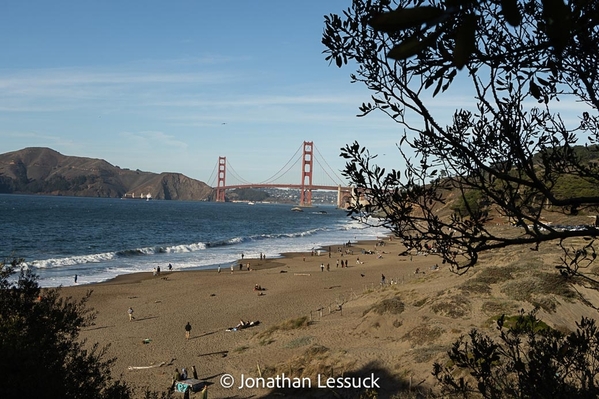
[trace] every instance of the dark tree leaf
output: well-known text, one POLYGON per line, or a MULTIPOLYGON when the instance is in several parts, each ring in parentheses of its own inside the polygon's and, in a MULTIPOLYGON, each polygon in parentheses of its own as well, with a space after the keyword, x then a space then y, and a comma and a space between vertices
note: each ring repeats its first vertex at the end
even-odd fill
POLYGON ((466 64, 470 56, 473 52, 475 48, 475 34, 477 26, 477 18, 473 15, 467 15, 457 29, 456 34, 456 43, 453 56, 454 65, 459 69, 462 69, 466 64))
POLYGON ((436 38, 434 35, 430 35, 421 41, 418 37, 411 37, 407 39, 398 45, 392 48, 389 52, 387 56, 390 58, 398 60, 406 59, 418 54, 425 49, 433 44, 436 38))
POLYGON ((513 26, 519 26, 521 22, 522 18, 521 14, 518 8, 518 4, 517 0, 501 0, 502 10, 504 17, 509 24, 513 26))
POLYGON ((419 26, 425 23, 432 24, 444 14, 444 11, 436 7, 428 6, 420 6, 422 7, 410 8, 399 8, 393 11, 380 14, 374 17, 369 21, 369 25, 373 27, 376 30, 388 33, 419 26))

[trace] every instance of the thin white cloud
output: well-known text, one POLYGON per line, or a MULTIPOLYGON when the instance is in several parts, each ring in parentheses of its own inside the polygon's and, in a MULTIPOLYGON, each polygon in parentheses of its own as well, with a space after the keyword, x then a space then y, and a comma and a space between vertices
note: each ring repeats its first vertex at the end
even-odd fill
POLYGON ((188 148, 188 144, 172 136, 159 131, 142 131, 138 132, 122 132, 121 137, 125 140, 130 141, 138 147, 136 148, 160 148, 163 150, 172 149, 181 150, 185 150, 188 148))
POLYGON ((77 87, 117 85, 159 84, 163 83, 186 84, 216 84, 224 82, 230 82, 233 77, 229 74, 219 73, 174 73, 138 72, 120 73, 116 72, 110 73, 61 70, 59 71, 33 71, 29 73, 0 77, 0 89, 8 93, 33 95, 38 94, 45 95, 47 88, 77 87))
POLYGON ((221 71, 201 71, 160 72, 138 69, 122 71, 100 71, 81 68, 58 68, 8 72, 0 70, 0 110, 10 112, 34 111, 39 108, 43 110, 54 110, 58 104, 60 109, 72 107, 78 108, 86 104, 85 101, 98 101, 111 102, 126 99, 129 104, 137 104, 132 99, 142 99, 150 95, 158 96, 163 93, 185 90, 192 87, 207 87, 213 85, 229 84, 239 79, 235 74, 221 71))
POLYGON ((15 150, 21 149, 22 145, 18 144, 24 140, 36 143, 35 147, 49 147, 54 149, 59 148, 63 149, 76 148, 76 145, 74 141, 66 137, 47 134, 42 134, 30 131, 0 131, 0 140, 5 148, 11 147, 15 150))

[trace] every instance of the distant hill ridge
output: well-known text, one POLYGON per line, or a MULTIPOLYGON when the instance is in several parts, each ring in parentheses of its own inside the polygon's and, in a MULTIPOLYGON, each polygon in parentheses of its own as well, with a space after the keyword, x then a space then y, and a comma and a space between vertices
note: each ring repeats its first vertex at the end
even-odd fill
POLYGON ((67 156, 49 148, 37 147, 30 147, 21 150, 0 154, 0 193, 13 193, 116 198, 149 195, 154 199, 177 200, 192 200, 203 201, 211 199, 213 189, 203 182, 178 173, 155 173, 122 169, 101 159, 67 156))

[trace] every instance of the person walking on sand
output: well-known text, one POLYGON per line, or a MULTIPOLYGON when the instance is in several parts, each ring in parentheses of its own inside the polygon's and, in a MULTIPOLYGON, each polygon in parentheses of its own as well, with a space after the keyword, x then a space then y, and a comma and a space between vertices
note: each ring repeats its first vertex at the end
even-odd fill
POLYGON ((133 315, 134 309, 133 311, 132 307, 129 307, 128 311, 127 311, 129 318, 130 322, 131 321, 134 319, 133 315))
POLYGON ((190 333, 192 328, 190 322, 188 322, 185 327, 185 334, 187 341, 190 337, 190 333))

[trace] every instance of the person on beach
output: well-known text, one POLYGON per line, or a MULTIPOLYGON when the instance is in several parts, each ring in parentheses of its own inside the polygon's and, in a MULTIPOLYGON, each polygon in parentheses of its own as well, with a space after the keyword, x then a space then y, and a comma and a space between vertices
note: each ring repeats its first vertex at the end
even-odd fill
POLYGON ((128 311, 127 311, 129 318, 130 322, 131 321, 134 319, 133 315, 134 309, 133 311, 132 307, 129 307, 128 311))
POLYGON ((181 378, 182 380, 186 380, 188 378, 187 371, 185 368, 182 368, 181 373, 181 378))
POLYGON ((174 377, 173 377, 175 381, 180 381, 182 380, 181 375, 178 369, 179 368, 175 368, 175 370, 174 377))
POLYGON ((381 285, 385 285, 386 279, 384 274, 382 274, 381 281, 381 285))
POLYGON ((320 266, 321 272, 325 271, 324 270, 324 265, 322 262, 320 266))
POLYGON ((235 273, 234 272, 234 268, 233 263, 230 267, 231 270, 231 274, 235 273))
POLYGON ((156 270, 157 270, 157 275, 160 275, 160 272, 161 270, 159 265, 156 270))
POLYGON ((169 271, 172 271, 172 264, 169 263, 168 268, 169 271))
POLYGON ((188 322, 185 327, 185 331, 187 332, 185 334, 187 341, 190 337, 190 333, 192 328, 190 322, 188 322))
POLYGON ((192 372, 193 378, 197 380, 198 378, 198 376, 196 368, 193 364, 192 368, 192 372))
POLYGON ((77 283, 78 277, 77 273, 76 275, 75 273, 74 279, 74 283, 77 283))

